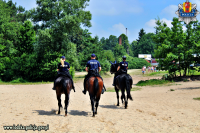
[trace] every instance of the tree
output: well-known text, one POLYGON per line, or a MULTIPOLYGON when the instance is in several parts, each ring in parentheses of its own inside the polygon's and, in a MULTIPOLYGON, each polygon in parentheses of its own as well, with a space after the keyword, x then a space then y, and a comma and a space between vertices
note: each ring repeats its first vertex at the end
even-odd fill
POLYGON ((148 33, 144 35, 143 35, 139 42, 138 41, 137 48, 137 52, 135 53, 142 54, 149 54, 154 55, 154 48, 156 44, 155 43, 152 38, 154 35, 153 33, 148 33))
POLYGON ((109 50, 113 51, 116 43, 118 43, 118 38, 115 36, 114 35, 110 35, 109 38, 105 39, 106 38, 101 38, 101 40, 99 41, 103 42, 103 49, 105 50, 109 50))
POLYGON ((153 38, 156 43, 155 58, 159 58, 159 62, 160 68, 161 69, 169 70, 169 73, 175 75, 177 70, 181 73, 181 69, 185 70, 183 75, 185 76, 190 64, 192 64, 194 61, 193 55, 195 51, 194 49, 195 45, 195 41, 196 41, 194 33, 192 28, 193 22, 190 22, 190 24, 186 25, 187 30, 184 34, 183 30, 182 25, 178 20, 178 18, 173 18, 173 22, 172 23, 173 27, 171 29, 164 23, 160 22, 160 20, 157 20, 156 25, 157 23, 156 29, 157 33, 153 38))

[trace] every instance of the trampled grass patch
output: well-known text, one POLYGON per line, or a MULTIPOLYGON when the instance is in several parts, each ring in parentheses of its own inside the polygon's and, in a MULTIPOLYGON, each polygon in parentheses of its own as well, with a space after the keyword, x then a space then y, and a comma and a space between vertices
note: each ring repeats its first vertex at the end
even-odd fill
POLYGON ((146 81, 142 80, 140 81, 135 85, 138 86, 147 86, 158 85, 172 83, 173 81, 164 80, 158 79, 151 79, 149 80, 144 80, 146 81))
POLYGON ((200 100, 200 97, 196 98, 192 98, 195 100, 200 100))
MULTIPOLYGON (((115 92, 115 91, 114 87, 108 87, 110 88, 106 88, 106 92, 115 92)), ((137 91, 143 89, 139 87, 134 87, 130 89, 132 90, 130 91, 137 91)), ((121 91, 120 89, 119 91, 121 91)))

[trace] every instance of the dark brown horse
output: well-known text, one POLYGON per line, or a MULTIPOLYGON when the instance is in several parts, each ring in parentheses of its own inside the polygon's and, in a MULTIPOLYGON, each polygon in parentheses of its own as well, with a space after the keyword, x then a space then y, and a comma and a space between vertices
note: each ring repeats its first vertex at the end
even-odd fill
POLYGON ((89 92, 89 94, 91 102, 92 109, 93 113, 93 116, 94 118, 96 113, 97 115, 97 110, 99 103, 99 99, 100 101, 101 94, 103 87, 103 82, 101 78, 99 77, 90 77, 86 82, 85 86, 87 91, 89 92), (93 107, 95 106, 96 108, 93 107))
POLYGON ((63 76, 58 77, 55 81, 55 84, 56 92, 58 103, 59 111, 58 109, 58 114, 60 114, 60 107, 62 107, 61 100, 61 94, 65 94, 65 109, 64 107, 65 111, 65 116, 67 116, 67 109, 69 101, 70 92, 72 88, 72 83, 70 79, 70 78, 63 76))
MULTIPOLYGON (((128 103, 128 99, 133 100, 131 95, 130 93, 132 86, 133 82, 132 78, 129 74, 123 73, 119 75, 116 78, 116 82, 115 89, 117 97, 117 106, 119 106, 119 91, 120 89, 122 94, 121 96, 122 104, 125 100, 125 110, 127 107, 128 103), (125 90, 127 93, 127 98, 125 95, 125 90)), ((116 63, 116 60, 114 63, 110 62, 111 64, 110 72, 111 74, 116 73, 117 73, 117 69, 119 65, 119 63, 116 63)))

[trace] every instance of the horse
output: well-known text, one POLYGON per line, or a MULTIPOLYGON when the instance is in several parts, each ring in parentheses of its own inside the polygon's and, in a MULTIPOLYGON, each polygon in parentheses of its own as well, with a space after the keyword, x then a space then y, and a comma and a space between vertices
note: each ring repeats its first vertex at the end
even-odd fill
POLYGON ((72 82, 69 77, 63 76, 59 76, 61 77, 58 77, 55 81, 56 94, 58 102, 58 108, 59 106, 58 114, 60 114, 60 108, 62 107, 61 100, 61 94, 65 94, 65 108, 64 106, 65 112, 65 116, 67 116, 67 109, 69 101, 70 92, 72 88, 72 82))
MULTIPOLYGON (((125 100, 125 109, 127 109, 128 101, 128 99, 133 100, 130 93, 132 86, 133 82, 132 78, 129 74, 123 73, 121 74, 116 77, 115 88, 116 93, 117 97, 117 106, 119 106, 119 91, 120 89, 122 94, 121 96, 122 104, 125 100), (125 96, 125 89, 127 93, 127 99, 125 96)), ((119 65, 119 63, 116 63, 116 60, 113 64, 110 60, 111 65, 110 72, 112 74, 117 72, 117 69, 119 65)))
POLYGON ((99 77, 91 76, 93 77, 91 77, 86 81, 85 86, 86 89, 89 93, 90 98, 91 102, 92 112, 93 112, 93 116, 94 118, 96 113, 97 115, 97 110, 99 103, 99 99, 100 101, 101 94, 103 87, 103 82, 101 78, 99 77), (94 108, 94 104, 95 106, 97 108, 94 108))

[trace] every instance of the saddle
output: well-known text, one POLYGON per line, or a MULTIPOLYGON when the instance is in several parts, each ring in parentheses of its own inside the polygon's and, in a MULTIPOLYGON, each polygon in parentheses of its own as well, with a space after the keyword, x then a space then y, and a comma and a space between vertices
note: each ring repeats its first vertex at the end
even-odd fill
POLYGON ((95 77, 100 77, 101 78, 97 70, 93 69, 94 70, 90 70, 88 74, 89 76, 86 80, 86 82, 89 78, 94 76, 95 77))
POLYGON ((71 79, 71 75, 70 77, 69 72, 58 72, 57 75, 58 73, 58 77, 63 76, 67 77, 71 79))

